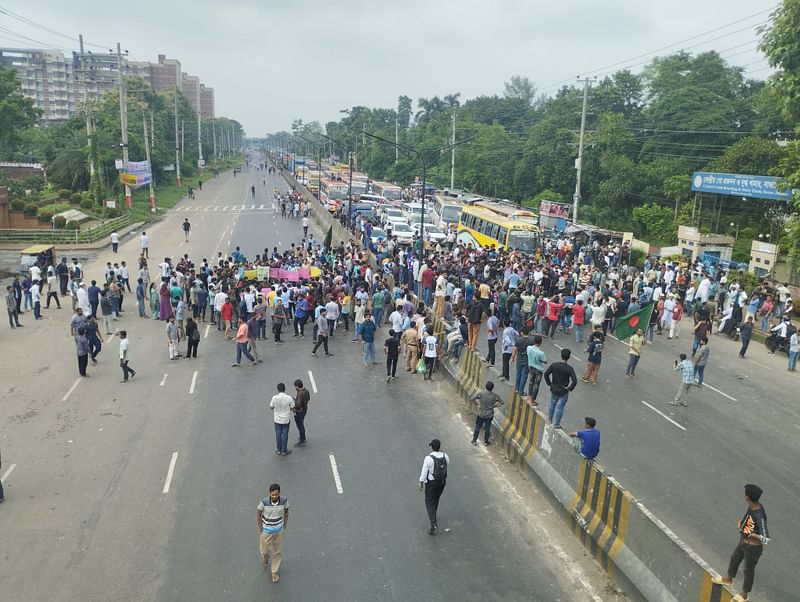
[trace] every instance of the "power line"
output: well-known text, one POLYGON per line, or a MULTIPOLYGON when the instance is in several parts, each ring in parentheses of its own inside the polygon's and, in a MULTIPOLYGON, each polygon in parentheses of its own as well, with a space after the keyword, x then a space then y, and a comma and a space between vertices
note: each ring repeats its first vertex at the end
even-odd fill
MULTIPOLYGON (((4 7, 0 6, 0 13, 26 24, 37 28, 52 34, 69 40, 77 44, 78 40, 76 37, 54 30, 35 21, 12 11, 4 7)), ((96 47, 108 50, 110 46, 99 45, 84 41, 85 45, 96 47)))

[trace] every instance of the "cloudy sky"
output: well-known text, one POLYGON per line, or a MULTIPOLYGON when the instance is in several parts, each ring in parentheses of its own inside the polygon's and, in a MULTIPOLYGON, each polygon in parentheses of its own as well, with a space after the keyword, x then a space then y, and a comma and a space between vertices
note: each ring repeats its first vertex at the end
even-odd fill
POLYGON ((693 52, 716 49, 733 64, 744 66, 749 77, 762 79, 769 74, 764 58, 756 49, 756 27, 765 23, 778 0, 521 0, 404 0, 396 3, 383 0, 305 0, 300 2, 265 0, 160 0, 141 0, 124 4, 94 0, 0 0, 0 45, 4 47, 54 47, 72 51, 78 44, 69 39, 82 32, 86 41, 110 49, 118 40, 134 60, 156 61, 159 53, 181 60, 183 69, 215 89, 217 114, 241 120, 250 137, 288 128, 293 119, 326 121, 339 118, 339 110, 356 105, 393 107, 401 93, 414 99, 460 92, 462 100, 479 95, 502 94, 504 81, 516 74, 527 76, 547 94, 580 75, 602 75, 627 66, 638 71, 649 58, 683 49, 693 52), (6 9, 52 31, 10 17, 1 11, 6 9))

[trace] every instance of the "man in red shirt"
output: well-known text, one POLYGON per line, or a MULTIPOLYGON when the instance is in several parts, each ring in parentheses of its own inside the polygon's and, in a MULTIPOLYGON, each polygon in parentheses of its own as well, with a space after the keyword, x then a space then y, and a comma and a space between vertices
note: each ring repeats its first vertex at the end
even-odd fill
POLYGON ((422 276, 423 298, 424 303, 428 306, 430 306, 431 302, 432 291, 435 274, 434 270, 429 265, 423 272, 422 276))
POLYGON ((222 306, 220 313, 224 324, 225 330, 225 339, 230 341, 231 337, 231 326, 233 311, 233 306, 230 297, 228 297, 225 302, 222 306))
POLYGON ((573 307, 573 326, 576 343, 583 343, 583 335, 585 322, 586 308, 582 299, 578 299, 573 307))

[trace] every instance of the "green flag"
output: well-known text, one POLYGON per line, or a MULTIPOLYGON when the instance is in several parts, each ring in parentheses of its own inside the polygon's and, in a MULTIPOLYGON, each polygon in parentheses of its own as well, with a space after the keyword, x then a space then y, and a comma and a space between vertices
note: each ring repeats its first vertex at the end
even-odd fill
POLYGON ((635 312, 630 313, 618 319, 614 328, 613 332, 616 337, 621 340, 629 337, 633 334, 640 328, 645 332, 650 320, 654 305, 654 303, 649 303, 647 306, 635 312))
POLYGON ((323 245, 323 249, 326 251, 331 248, 332 242, 332 225, 331 225, 324 238, 323 245))

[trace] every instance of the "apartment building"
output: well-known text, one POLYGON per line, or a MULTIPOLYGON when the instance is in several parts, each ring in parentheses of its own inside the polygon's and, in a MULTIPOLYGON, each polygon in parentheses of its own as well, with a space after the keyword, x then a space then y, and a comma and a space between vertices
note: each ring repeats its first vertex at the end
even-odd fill
POLYGON ((0 48, 0 66, 16 70, 21 84, 23 95, 34 100, 34 105, 42 111, 41 121, 46 124, 64 122, 74 113, 74 92, 72 62, 64 57, 62 53, 50 50, 34 49, 0 48))

